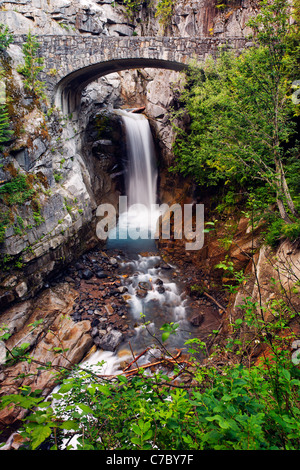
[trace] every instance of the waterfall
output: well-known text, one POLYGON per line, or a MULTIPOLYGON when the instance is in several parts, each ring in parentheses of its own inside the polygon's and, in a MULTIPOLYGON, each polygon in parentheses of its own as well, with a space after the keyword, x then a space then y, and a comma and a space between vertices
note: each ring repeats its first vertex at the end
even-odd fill
POLYGON ((141 114, 132 113, 121 110, 121 115, 125 126, 127 150, 128 162, 128 168, 126 186, 129 205, 138 204, 142 204, 150 210, 151 204, 156 204, 156 195, 157 173, 155 162, 155 152, 153 140, 149 123, 145 116, 141 114))
MULTIPOLYGON (((120 373, 120 363, 126 358, 132 360, 131 347, 137 355, 149 346, 151 354, 155 354, 156 341, 153 336, 161 334, 160 328, 167 322, 177 322, 180 326, 177 334, 169 337, 167 341, 167 347, 174 348, 183 347, 186 340, 190 338, 191 328, 186 318, 186 301, 184 292, 180 292, 179 286, 174 282, 174 268, 163 262, 156 249, 154 238, 136 239, 132 240, 129 235, 130 229, 138 228, 147 232, 153 232, 160 214, 159 210, 152 210, 156 203, 157 175, 155 149, 150 127, 147 118, 141 114, 131 113, 124 110, 115 110, 123 119, 126 141, 126 179, 125 184, 127 200, 127 205, 125 211, 120 210, 117 230, 113 230, 114 236, 108 238, 106 247, 109 253, 112 248, 124 253, 114 255, 118 260, 118 269, 120 278, 127 291, 123 297, 129 308, 129 316, 128 321, 135 328, 135 335, 130 340, 131 348, 125 341, 121 343, 114 352, 98 351, 88 358, 85 364, 94 365, 102 360, 106 363, 100 373, 120 373), (148 322, 149 327, 145 328, 144 322, 148 322)), ((144 361, 149 362, 151 357, 147 356, 139 359, 139 365, 144 361)))
MULTIPOLYGON (((125 184, 127 200, 127 205, 124 211, 120 207, 119 221, 117 231, 117 238, 124 240, 131 238, 129 231, 136 231, 144 241, 151 238, 151 234, 155 232, 156 224, 159 215, 152 205, 156 204, 157 175, 155 149, 152 134, 148 120, 144 115, 133 113, 123 110, 115 110, 122 118, 125 131, 127 155, 126 176, 125 184)), ((150 244, 144 243, 146 249, 150 244)))

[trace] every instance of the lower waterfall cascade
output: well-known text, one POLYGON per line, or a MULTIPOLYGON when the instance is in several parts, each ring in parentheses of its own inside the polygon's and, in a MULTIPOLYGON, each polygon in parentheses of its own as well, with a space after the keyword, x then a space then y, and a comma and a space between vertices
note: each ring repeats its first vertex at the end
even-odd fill
POLYGON ((167 347, 174 348, 184 347, 184 341, 190 338, 191 328, 186 319, 186 298, 174 280, 172 266, 165 263, 159 255, 153 239, 130 240, 128 236, 128 229, 136 224, 143 232, 153 233, 160 214, 151 210, 151 206, 156 203, 157 195, 157 174, 154 144, 148 119, 142 114, 137 114, 122 110, 115 110, 121 115, 125 130, 127 154, 126 183, 125 183, 128 200, 128 212, 120 214, 117 226, 117 236, 115 240, 108 237, 107 249, 121 249, 127 254, 123 260, 121 256, 117 256, 122 282, 127 292, 123 295, 130 307, 131 322, 135 325, 135 335, 130 340, 130 345, 123 343, 113 352, 98 350, 86 360, 85 365, 94 365, 102 361, 101 374, 114 375, 121 372, 120 363, 126 360, 132 360, 132 348, 136 356, 150 346, 148 353, 138 360, 139 365, 149 361, 149 356, 155 356, 155 337, 161 337, 160 329, 165 323, 172 322, 179 325, 176 335, 171 335, 167 342, 167 347))

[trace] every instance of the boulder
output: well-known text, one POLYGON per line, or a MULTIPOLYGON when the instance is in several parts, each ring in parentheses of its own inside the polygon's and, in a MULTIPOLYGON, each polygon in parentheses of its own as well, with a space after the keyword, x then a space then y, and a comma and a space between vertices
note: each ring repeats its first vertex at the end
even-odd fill
POLYGON ((136 292, 136 296, 140 298, 145 298, 147 296, 148 292, 147 290, 143 289, 137 289, 136 292))
POLYGON ((147 290, 152 290, 152 286, 151 283, 147 282, 139 282, 139 284, 138 284, 140 289, 147 290))
POLYGON ((92 278, 93 276, 93 272, 91 270, 87 269, 86 269, 82 271, 82 278, 86 280, 88 280, 92 278))
POLYGON ((190 322, 194 327, 198 327, 203 323, 204 319, 204 318, 203 314, 199 313, 197 314, 196 314, 191 318, 190 322))
POLYGON ((160 285, 160 286, 157 287, 157 292, 161 294, 163 294, 165 292, 165 288, 164 287, 160 285))
POLYGON ((96 272, 96 277, 99 279, 107 278, 108 275, 104 272, 100 270, 96 272))
MULTIPOLYGON (((70 318, 76 296, 76 292, 66 283, 44 291, 36 297, 34 301, 28 301, 24 303, 23 308, 24 315, 22 319, 22 309, 21 304, 6 311, 1 319, 8 323, 10 331, 15 332, 6 342, 6 346, 11 349, 24 343, 28 343, 28 349, 31 361, 22 361, 4 369, 1 378, 1 392, 6 395, 17 391, 18 387, 27 386, 34 390, 41 389, 45 397, 54 388, 56 379, 54 369, 66 368, 79 363, 90 349, 93 343, 90 333, 91 326, 90 321, 80 321, 76 323, 70 318), (53 369, 41 369, 41 364, 53 364, 53 369), (65 351, 63 355, 56 351, 61 348, 65 351), (12 382, 11 377, 17 378, 12 382), (36 327, 31 327, 34 322, 36 327), (40 319, 42 322, 37 323, 40 319)), ((25 416, 23 411, 17 408, 6 408, 0 411, 0 425, 9 425, 25 416)))
POLYGON ((123 334, 117 330, 114 329, 112 330, 101 337, 96 337, 94 341, 96 345, 100 348, 104 350, 114 352, 121 343, 123 339, 123 334))

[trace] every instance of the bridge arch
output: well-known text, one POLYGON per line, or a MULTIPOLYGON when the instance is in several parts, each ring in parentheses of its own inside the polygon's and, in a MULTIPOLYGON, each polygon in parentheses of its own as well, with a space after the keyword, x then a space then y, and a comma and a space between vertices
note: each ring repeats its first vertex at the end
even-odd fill
MULTIPOLYGON (((78 107, 82 90, 91 82, 107 74, 128 69, 145 68, 153 68, 168 69, 178 71, 185 69, 191 61, 195 59, 199 62, 203 62, 208 56, 217 56, 220 47, 225 47, 238 51, 244 48, 247 40, 241 37, 231 38, 219 38, 215 37, 203 38, 157 37, 113 37, 109 36, 99 37, 87 35, 42 35, 36 37, 40 45, 39 52, 44 59, 44 66, 43 77, 47 86, 47 93, 50 101, 66 113, 74 112, 78 107)), ((14 43, 22 45, 27 38, 23 35, 15 35, 14 43)))
POLYGON ((106 61, 86 66, 74 71, 62 78, 56 86, 54 92, 54 97, 55 105, 63 111, 63 113, 67 114, 75 112, 79 108, 81 98, 81 94, 84 88, 90 83, 105 75, 115 72, 132 69, 145 68, 151 68, 164 69, 176 71, 181 71, 187 69, 188 65, 181 62, 160 59, 140 58, 129 58, 125 59, 118 59, 106 61))

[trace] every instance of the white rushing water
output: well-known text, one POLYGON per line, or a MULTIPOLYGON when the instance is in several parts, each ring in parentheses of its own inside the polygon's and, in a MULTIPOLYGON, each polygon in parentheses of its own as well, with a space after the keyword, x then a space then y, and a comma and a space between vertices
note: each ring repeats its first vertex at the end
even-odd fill
MULTIPOLYGON (((126 177, 126 193, 128 200, 128 211, 120 213, 117 229, 117 240, 108 240, 107 247, 121 249, 136 254, 132 260, 119 260, 120 271, 128 273, 123 281, 129 291, 124 295, 130 307, 131 321, 135 327, 135 336, 129 340, 136 356, 147 347, 154 347, 157 343, 153 337, 154 334, 161 338, 160 329, 164 323, 175 322, 186 326, 186 312, 185 301, 171 275, 170 271, 161 269, 162 259, 158 256, 141 256, 139 252, 156 250, 155 240, 131 240, 129 234, 129 227, 136 227, 149 233, 154 233, 159 213, 151 211, 151 206, 156 203, 157 195, 157 174, 154 144, 149 123, 145 115, 128 112, 124 110, 116 110, 123 120, 126 137, 127 160, 126 177), (147 288, 141 290, 141 286, 147 288)), ((93 365, 100 361, 106 361, 101 370, 101 374, 114 374, 120 371, 120 362, 132 357, 129 345, 123 344, 113 353, 105 351, 98 351, 87 360, 86 364, 93 365)), ((179 333, 176 338, 170 337, 168 341, 168 347, 182 347, 185 336, 179 333)), ((140 358, 140 364, 149 359, 149 357, 140 358)))
POLYGON ((128 211, 121 212, 119 218, 118 227, 119 233, 122 233, 122 238, 128 234, 128 229, 138 227, 139 232, 145 234, 145 239, 151 232, 155 233, 156 224, 160 212, 151 210, 153 205, 156 204, 157 180, 157 174, 155 149, 152 135, 148 120, 143 114, 132 113, 124 110, 117 110, 116 112, 121 115, 125 130, 127 154, 127 158, 126 179, 125 183, 126 189, 126 195, 128 199, 128 211))

